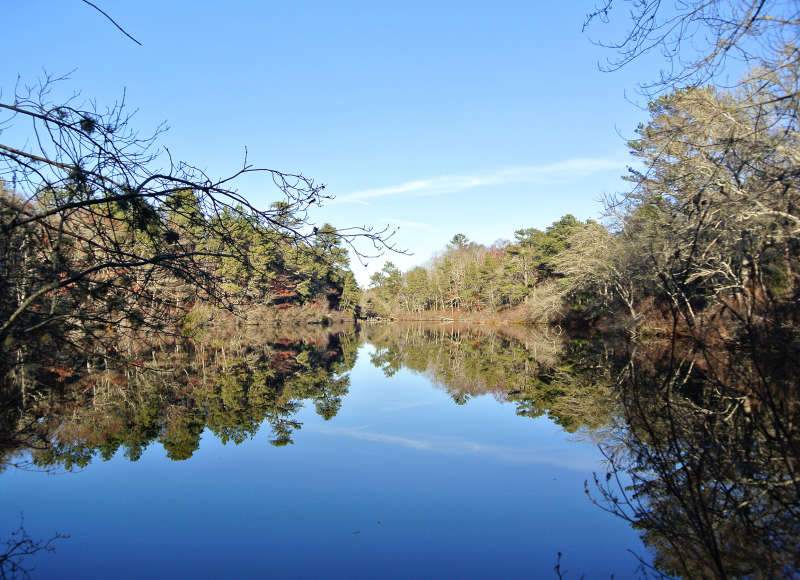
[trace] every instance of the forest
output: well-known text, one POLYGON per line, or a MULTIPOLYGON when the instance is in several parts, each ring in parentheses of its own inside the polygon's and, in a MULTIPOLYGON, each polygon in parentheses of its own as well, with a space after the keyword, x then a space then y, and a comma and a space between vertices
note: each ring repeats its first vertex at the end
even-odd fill
MULTIPOLYGON (((793 75, 759 68, 752 71, 735 93, 705 87, 680 89, 650 103, 650 120, 627 145, 644 170, 629 170, 630 191, 607 200, 607 223, 580 221, 568 214, 545 229, 528 228, 514 231, 514 241, 502 241, 486 248, 460 233, 430 262, 403 273, 388 261, 363 295, 351 270, 344 237, 329 223, 300 233, 305 224, 298 215, 316 194, 312 184, 300 192, 281 175, 283 191, 299 197, 258 212, 215 191, 178 187, 183 178, 173 178, 150 189, 162 177, 146 178, 147 188, 134 193, 109 188, 108 165, 116 159, 112 155, 88 169, 61 163, 58 177, 26 198, 12 185, 3 185, 3 324, 0 329, 7 348, 16 341, 78 343, 97 340, 112 326, 116 332, 156 329, 187 333, 198 315, 191 310, 202 303, 234 313, 253 312, 254 307, 275 311, 314 305, 318 322, 331 313, 366 318, 476 318, 592 325, 601 320, 632 331, 672 332, 671 320, 681 332, 693 334, 788 329, 797 322, 800 203, 797 176, 797 98, 793 75)), ((95 129, 87 113, 69 112, 75 118, 49 119, 71 140, 73 131, 91 144, 95 129)))
POLYGON ((753 70, 736 93, 707 88, 684 89, 659 97, 650 104, 650 123, 637 128, 637 137, 627 145, 644 170, 631 169, 626 177, 632 189, 607 201, 607 223, 581 222, 568 214, 542 231, 534 228, 516 230, 513 242, 503 241, 489 247, 470 242, 465 234, 456 234, 446 248, 427 264, 402 273, 391 262, 372 278, 364 311, 374 316, 410 318, 426 313, 431 317, 509 318, 529 322, 569 322, 586 326, 611 317, 617 326, 671 334, 673 321, 681 331, 699 337, 724 328, 733 333, 757 327, 765 332, 794 327, 797 315, 800 217, 797 172, 797 78, 782 71, 753 70))
MULTIPOLYGON (((180 335, 206 316, 192 311, 204 304, 217 311, 272 320, 291 307, 295 321, 353 318, 462 318, 593 326, 598 323, 630 332, 735 335, 745 331, 786 331, 796 323, 800 221, 798 191, 798 70, 790 20, 767 19, 759 23, 771 44, 758 53, 743 43, 736 47, 750 56, 751 68, 733 88, 718 88, 711 84, 660 85, 649 104, 649 117, 627 144, 633 161, 625 178, 630 188, 606 198, 603 221, 581 221, 568 214, 544 229, 524 228, 489 246, 469 241, 469 232, 455 234, 449 244, 426 263, 403 273, 389 260, 362 292, 350 268, 350 259, 368 257, 353 242, 366 241, 377 251, 396 251, 389 229, 343 228, 310 222, 309 210, 331 198, 323 186, 302 175, 255 167, 247 162, 229 177, 214 179, 192 165, 176 161, 153 146, 158 134, 143 138, 133 128, 123 102, 107 110, 76 101, 52 103, 49 95, 59 80, 47 76, 36 87, 18 87, 13 99, 1 106, 7 126, 18 126, 40 136, 34 149, 17 142, 1 147, 2 278, 0 282, 4 375, 24 356, 25 344, 73 344, 87 352, 112 331, 144 335, 148 329, 180 335), (282 198, 265 209, 254 205, 233 186, 236 180, 254 174, 268 178, 282 198)), ((674 16, 722 34, 729 29, 755 35, 737 11, 725 22, 694 21, 695 13, 674 16)), ((708 67, 722 50, 714 43, 706 59, 697 62, 696 74, 713 73, 708 67)))
MULTIPOLYGON (((489 245, 473 241, 465 228, 428 260, 404 272, 394 263, 403 250, 395 244, 392 227, 336 225, 312 218, 334 196, 306 175, 252 165, 245 154, 241 168, 218 178, 159 147, 160 131, 140 136, 124 101, 104 109, 88 98, 52 99, 62 79, 45 75, 37 84, 0 95, 0 438, 0 474, 13 470, 72 471, 121 456, 136 463, 155 445, 172 461, 187 461, 199 452, 203 432, 224 444, 240 445, 265 432, 272 449, 293 444, 304 402, 325 422, 338 416, 348 395, 360 346, 369 343, 368 362, 388 380, 404 371, 423 377, 460 410, 484 394, 512 407, 515 418, 547 419, 566 433, 591 438, 604 458, 606 472, 595 472, 584 488, 593 503, 636 528, 653 557, 641 566, 663 577, 795 577, 800 569, 800 399, 797 392, 800 326, 800 11, 795 2, 686 2, 666 12, 657 0, 632 2, 631 27, 607 67, 622 68, 656 49, 667 59, 658 79, 641 84, 647 116, 626 143, 630 159, 622 190, 606 195, 596 219, 579 219, 569 213, 549 225, 517 229, 489 245), (268 184, 273 202, 258 204, 238 184, 256 176, 268 184), (353 269, 370 260, 385 260, 362 288, 353 269), (734 82, 715 82, 731 60, 743 74, 734 82)), ((12 550, 0 556, 0 576, 26 570, 12 550)), ((611 1, 587 15, 586 28, 611 19, 611 1)), ((50 547, 28 539, 31 554, 50 547)), ((382 440, 409 443, 410 438, 382 435, 382 440)))

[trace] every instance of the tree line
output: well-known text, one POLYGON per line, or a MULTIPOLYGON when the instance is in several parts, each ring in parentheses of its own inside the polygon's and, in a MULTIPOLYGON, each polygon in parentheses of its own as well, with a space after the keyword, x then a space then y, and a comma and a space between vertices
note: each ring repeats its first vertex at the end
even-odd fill
POLYGON ((402 273, 390 263, 372 278, 372 288, 367 295, 369 311, 383 317, 428 310, 500 313, 527 305, 520 317, 535 320, 570 318, 587 322, 614 315, 630 326, 673 320, 687 332, 704 332, 715 324, 752 329, 756 327, 778 329, 796 321, 800 284, 800 160, 798 156, 799 68, 786 66, 771 70, 756 66, 734 91, 697 86, 675 90, 650 102, 650 121, 638 127, 629 145, 631 154, 641 163, 627 173, 630 190, 606 200, 606 224, 566 216, 543 231, 532 229, 517 230, 514 241, 485 246, 471 242, 462 234, 456 235, 444 251, 426 265, 402 273))
POLYGON ((33 353, 53 345, 82 352, 98 351, 107 357, 125 333, 147 343, 156 333, 181 335, 194 308, 205 305, 242 316, 261 307, 279 311, 299 306, 314 311, 302 319, 326 320, 330 311, 340 318, 352 317, 357 311, 360 291, 349 266, 349 249, 364 258, 358 240, 377 252, 390 248, 390 231, 367 228, 336 229, 331 224, 314 224, 307 218, 310 209, 330 198, 323 186, 304 176, 251 165, 245 156, 242 167, 225 177, 215 179, 191 164, 176 161, 157 143, 162 131, 143 137, 134 129, 124 101, 105 110, 78 98, 52 103, 50 94, 64 80, 46 77, 35 87, 18 87, 11 99, 0 102, 0 341, 0 375, 14 374, 33 353), (277 200, 261 208, 238 191, 236 182, 243 177, 263 177, 275 189, 277 200))
POLYGON ((529 303, 537 294, 541 296, 548 283, 558 277, 551 262, 553 258, 567 247, 569 238, 577 231, 591 226, 593 222, 581 222, 571 215, 566 215, 543 231, 535 228, 520 229, 515 232, 513 241, 500 241, 488 247, 471 241, 463 234, 456 234, 444 250, 427 264, 403 273, 389 261, 381 271, 374 274, 370 281, 370 289, 365 296, 365 315, 387 316, 431 312, 497 313, 529 303))

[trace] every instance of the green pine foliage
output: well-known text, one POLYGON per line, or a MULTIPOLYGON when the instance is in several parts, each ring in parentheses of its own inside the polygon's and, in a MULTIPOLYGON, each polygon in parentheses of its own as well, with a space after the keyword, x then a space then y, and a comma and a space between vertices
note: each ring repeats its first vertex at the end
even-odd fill
POLYGON ((552 263, 553 257, 570 246, 570 239, 573 234, 594 225, 592 221, 582 222, 571 215, 566 215, 543 231, 534 228, 520 229, 515 232, 513 242, 502 241, 488 247, 471 241, 463 234, 456 234, 444 250, 427 264, 403 273, 392 262, 387 262, 383 269, 372 276, 370 288, 365 295, 367 316, 413 315, 429 311, 439 312, 496 313, 517 307, 535 300, 538 290, 560 278, 552 263))

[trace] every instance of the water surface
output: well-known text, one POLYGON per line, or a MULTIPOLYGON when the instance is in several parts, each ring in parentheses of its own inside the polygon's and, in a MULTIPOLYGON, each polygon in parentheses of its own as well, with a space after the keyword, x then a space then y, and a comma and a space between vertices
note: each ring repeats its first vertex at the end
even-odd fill
MULTIPOLYGON (((288 366, 278 395, 258 391, 257 371, 246 376, 228 359, 225 373, 211 380, 219 397, 183 395, 194 400, 183 408, 174 392, 169 406, 119 406, 95 415, 83 409, 81 422, 66 420, 39 440, 58 440, 57 450, 40 451, 36 470, 8 467, 0 476, 3 498, 0 521, 7 530, 16 526, 21 513, 30 536, 45 538, 58 531, 71 537, 55 542, 57 552, 36 554, 34 577, 108 578, 170 577, 517 578, 553 577, 558 551, 563 553, 561 569, 573 577, 635 577, 638 563, 628 550, 648 556, 635 530, 591 503, 584 491, 584 482, 605 469, 595 438, 602 437, 602 426, 564 414, 564 401, 536 402, 520 397, 519 382, 531 380, 514 365, 529 365, 553 355, 540 343, 536 353, 524 342, 509 337, 445 333, 402 335, 394 340, 373 331, 368 342, 339 338, 295 344, 274 342, 271 351, 292 354, 270 360, 299 359, 305 364, 288 366), (130 434, 144 424, 157 425, 151 436, 132 444, 130 434), (65 471, 63 458, 89 457, 85 467, 65 471), (270 404, 248 416, 254 398, 270 398, 270 404), (140 420, 147 410, 159 419, 140 420), (489 366, 470 370, 470 362, 489 366), (561 414, 548 411, 561 404, 561 414)), ((32 454, 15 455, 17 464, 32 454)))

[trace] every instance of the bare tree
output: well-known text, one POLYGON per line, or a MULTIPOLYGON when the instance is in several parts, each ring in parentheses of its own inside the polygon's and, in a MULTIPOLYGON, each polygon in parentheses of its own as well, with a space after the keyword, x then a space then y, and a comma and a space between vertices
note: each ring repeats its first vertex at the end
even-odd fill
MULTIPOLYGON (((0 263, 0 291, 3 295, 0 320, 0 341, 12 333, 30 331, 76 315, 95 324, 142 324, 142 312, 163 304, 170 294, 163 290, 177 282, 190 290, 192 298, 231 307, 235 298, 226 294, 214 267, 215 260, 233 260, 248 268, 256 268, 239 242, 241 228, 294 245, 312 242, 318 231, 308 219, 308 209, 330 198, 323 186, 306 177, 251 165, 245 156, 243 165, 229 176, 214 179, 194 165, 174 161, 167 150, 156 146, 163 129, 144 138, 134 131, 124 101, 103 110, 76 97, 63 103, 52 103, 51 92, 57 79, 48 77, 34 87, 17 87, 12 99, 0 103, 0 187, 0 243, 4 246, 0 263), (257 207, 235 188, 236 180, 248 174, 262 175, 276 187, 281 199, 265 209, 257 207), (115 308, 112 303, 128 299, 125 308, 115 308)), ((390 248, 390 231, 359 227, 335 231, 337 237, 353 247, 360 258, 367 255, 352 242, 364 239, 377 254, 390 248)))
POLYGON ((19 578, 27 579, 32 577, 32 573, 35 569, 29 560, 33 556, 42 552, 55 552, 54 542, 70 537, 58 533, 46 540, 39 540, 31 537, 24 526, 24 521, 21 521, 17 529, 9 533, 8 537, 0 541, 4 548, 0 556, 0 580, 19 578))
POLYGON ((605 0, 585 18, 584 31, 598 21, 607 22, 614 18, 630 17, 630 26, 620 39, 596 42, 615 51, 617 56, 608 60, 603 70, 617 70, 645 54, 659 52, 666 64, 657 78, 643 82, 641 87, 647 95, 688 84, 698 86, 718 77, 730 60, 770 70, 796 69, 800 63, 800 52, 797 48, 800 32, 800 5, 792 0, 679 0, 672 2, 661 0, 624 0, 617 3, 631 6, 627 16, 614 15, 613 0, 605 0))
MULTIPOLYGON (((715 311, 708 306, 720 306, 746 326, 763 325, 767 317, 778 318, 777 304, 790 302, 800 286, 797 275, 800 193, 798 188, 797 121, 800 104, 795 87, 799 79, 795 72, 791 79, 793 98, 780 98, 763 85, 761 71, 748 78, 739 93, 725 93, 708 88, 690 88, 660 98, 651 104, 652 121, 638 130, 640 139, 631 141, 632 153, 645 162, 646 171, 632 171, 633 190, 613 200, 611 210, 621 217, 621 227, 648 258, 647 265, 658 278, 660 289, 690 326, 694 328, 699 310, 715 311), (777 96, 756 106, 752 99, 757 91, 762 99, 769 94, 777 96)), ((775 72, 771 76, 782 87, 790 86, 785 77, 780 84, 775 72)))
POLYGON ((609 300, 612 292, 623 302, 634 322, 637 318, 637 300, 641 290, 639 282, 641 271, 636 271, 637 261, 628 240, 621 236, 616 236, 599 224, 593 223, 576 231, 569 239, 569 247, 551 258, 550 262, 555 268, 556 273, 564 277, 559 283, 567 294, 582 291, 592 291, 609 300))
POLYGON ((655 551, 654 565, 673 576, 694 578, 794 577, 800 565, 800 518, 800 478, 798 474, 798 406, 795 391, 797 346, 790 343, 755 343, 734 353, 715 351, 691 352, 686 344, 666 343, 636 346, 625 365, 620 358, 615 376, 625 424, 617 433, 618 441, 602 445, 608 462, 608 473, 595 475, 593 488, 587 485, 586 491, 602 509, 623 518, 641 531, 643 542, 655 551))

